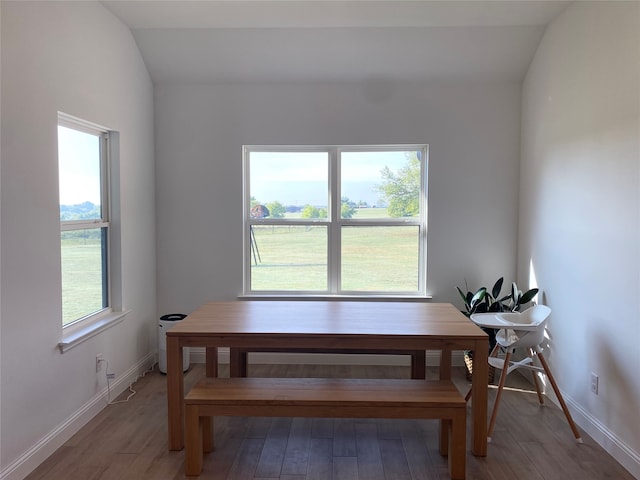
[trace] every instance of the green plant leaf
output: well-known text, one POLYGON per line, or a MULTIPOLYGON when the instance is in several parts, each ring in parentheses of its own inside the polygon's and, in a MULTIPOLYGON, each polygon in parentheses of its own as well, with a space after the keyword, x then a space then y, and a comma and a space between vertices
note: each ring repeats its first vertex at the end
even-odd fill
POLYGON ((537 288, 533 288, 524 293, 521 298, 520 301, 521 304, 525 304, 528 303, 533 300, 533 299, 538 293, 539 289, 537 288))
POLYGON ((465 294, 463 292, 459 287, 456 287, 457 290, 460 296, 465 304, 467 303, 467 298, 465 294))
POLYGON ((474 294, 470 302, 469 303, 472 308, 472 309, 477 305, 484 299, 487 292, 486 288, 482 287, 474 294))
POLYGON ((494 299, 499 297, 502 287, 504 279, 504 277, 500 277, 496 282, 493 287, 492 290, 492 296, 494 299))
POLYGON ((501 303, 503 303, 512 298, 512 295, 510 294, 508 294, 498 300, 501 303))
POLYGON ((466 312, 462 312, 465 313, 468 317, 468 313, 471 309, 470 302, 473 296, 471 292, 467 292, 467 294, 463 294, 465 293, 458 287, 456 287, 457 290, 464 304, 466 312))
POLYGON ((476 307, 475 313, 487 313, 488 311, 488 307, 486 303, 487 302, 480 302, 476 307))
POLYGON ((489 306, 488 311, 491 312, 499 312, 503 311, 502 305, 498 302, 495 302, 489 306))

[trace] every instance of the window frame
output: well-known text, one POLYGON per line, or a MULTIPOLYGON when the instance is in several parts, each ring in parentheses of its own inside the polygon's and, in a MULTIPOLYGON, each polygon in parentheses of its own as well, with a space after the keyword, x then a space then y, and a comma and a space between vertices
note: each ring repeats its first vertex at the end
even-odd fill
MULTIPOLYGON (((101 234, 102 262, 102 291, 104 307, 67 323, 62 325, 64 335, 73 335, 93 326, 104 324, 114 312, 112 300, 113 282, 111 271, 112 258, 111 254, 112 244, 110 178, 110 149, 111 132, 108 128, 59 112, 58 117, 57 127, 63 127, 96 136, 99 140, 100 158, 100 207, 101 213, 99 219, 77 220, 60 220, 60 233, 89 229, 100 229, 101 234)), ((61 299, 64 303, 63 295, 61 290, 61 299)), ((60 251, 62 262, 62 244, 60 251)))
POLYGON ((243 283, 242 296, 253 297, 348 297, 377 298, 429 298, 427 291, 427 242, 428 172, 429 148, 428 144, 391 144, 387 145, 261 145, 243 145, 243 283), (420 214, 415 217, 351 219, 341 217, 341 154, 352 152, 386 152, 389 151, 420 151, 422 158, 420 165, 420 214), (251 178, 250 165, 251 154, 258 152, 326 152, 328 156, 328 195, 327 218, 305 219, 250 218, 251 201, 250 182, 251 178), (411 226, 418 226, 418 289, 414 291, 383 291, 342 290, 341 274, 341 237, 343 227, 382 226, 411 226), (252 290, 251 283, 251 228, 255 225, 264 226, 269 225, 280 226, 284 225, 311 226, 323 225, 327 227, 327 291, 291 290, 252 290))

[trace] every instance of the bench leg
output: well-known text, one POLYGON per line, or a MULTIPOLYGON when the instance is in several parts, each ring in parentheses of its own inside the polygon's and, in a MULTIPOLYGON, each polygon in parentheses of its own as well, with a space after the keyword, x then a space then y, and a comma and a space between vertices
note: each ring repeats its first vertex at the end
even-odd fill
POLYGON ((426 379, 426 351, 422 351, 416 354, 411 354, 411 379, 426 379))
POLYGON ((439 443, 439 453, 443 456, 447 456, 449 453, 449 445, 451 437, 451 420, 444 419, 440 420, 439 443))
POLYGON ((185 405, 185 474, 188 476, 196 476, 201 473, 203 462, 203 452, 202 425, 200 421, 198 405, 185 405))
POLYGON ((200 417, 200 421, 202 430, 202 444, 204 453, 208 453, 214 450, 214 417, 200 417))
POLYGON ((451 428, 448 459, 450 475, 453 480, 464 480, 466 468, 466 409, 457 409, 450 424, 451 428))
MULTIPOLYGON (((452 351, 449 349, 442 349, 440 355, 440 361, 439 376, 440 380, 451 380, 452 358, 452 351)), ((441 420, 440 424, 439 441, 439 447, 441 455, 447 455, 450 435, 450 422, 446 420, 441 420)))

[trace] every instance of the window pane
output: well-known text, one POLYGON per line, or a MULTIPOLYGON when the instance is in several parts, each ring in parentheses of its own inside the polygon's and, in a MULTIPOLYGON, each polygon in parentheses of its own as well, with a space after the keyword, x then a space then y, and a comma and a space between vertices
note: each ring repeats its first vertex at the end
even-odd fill
POLYGON ((342 210, 342 218, 372 218, 377 219, 384 218, 411 217, 419 215, 420 197, 420 151, 376 151, 374 152, 342 152, 340 158, 342 210), (355 211, 344 207, 346 202, 356 207, 355 211))
POLYGON ((342 264, 341 276, 342 282, 342 289, 348 291, 417 291, 419 287, 419 226, 392 226, 386 227, 377 226, 373 227, 342 227, 342 250, 341 254, 342 264))
POLYGON ((252 225, 251 230, 251 290, 256 291, 291 291, 295 290, 318 291, 327 291, 327 226, 273 226, 252 225))
POLYGON ((60 194, 60 221, 71 220, 101 219, 101 169, 100 136, 94 135, 58 125, 59 190, 60 194))
POLYGON ((101 310, 108 306, 106 284, 103 280, 106 276, 106 248, 107 228, 96 228, 61 232, 62 284, 63 320, 64 325, 101 310))
MULTIPOLYGON (((250 152, 249 164, 250 172, 250 188, 251 206, 260 205, 266 206, 271 217, 285 216, 285 212, 299 214, 307 207, 326 210, 328 203, 328 165, 329 161, 327 152, 250 152)), ((261 214, 255 211, 251 218, 263 218, 266 211, 261 214)))

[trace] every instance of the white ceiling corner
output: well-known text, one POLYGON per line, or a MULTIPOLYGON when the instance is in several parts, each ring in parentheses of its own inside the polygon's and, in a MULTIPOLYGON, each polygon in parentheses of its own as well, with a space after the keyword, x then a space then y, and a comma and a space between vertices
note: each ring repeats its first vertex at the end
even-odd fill
POLYGON ((160 0, 103 0, 102 4, 130 28, 155 83, 176 82, 202 83, 237 82, 323 82, 372 80, 421 81, 436 79, 488 79, 519 80, 523 77, 546 27, 571 2, 563 1, 486 1, 324 0, 228 0, 224 1, 160 0))

